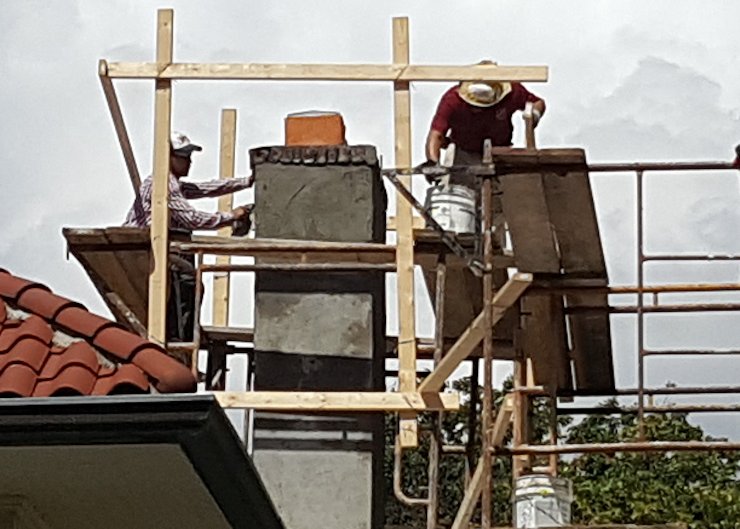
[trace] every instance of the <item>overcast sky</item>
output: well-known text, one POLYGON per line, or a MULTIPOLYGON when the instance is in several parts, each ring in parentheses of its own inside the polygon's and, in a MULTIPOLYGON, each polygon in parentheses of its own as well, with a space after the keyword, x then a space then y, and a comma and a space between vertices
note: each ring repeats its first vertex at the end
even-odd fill
MULTIPOLYGON (((6 0, 0 13, 0 140, 2 149, 0 266, 18 275, 43 281, 56 291, 102 313, 106 310, 77 261, 66 259, 61 227, 120 225, 132 199, 131 188, 97 76, 97 60, 153 61, 157 7, 175 7, 175 61, 193 62, 387 63, 391 56, 391 18, 402 14, 410 17, 412 62, 422 64, 468 64, 488 57, 506 65, 549 65, 550 82, 528 87, 548 101, 548 112, 537 132, 540 147, 584 147, 590 161, 731 160, 734 145, 740 141, 740 30, 740 4, 736 1, 502 1, 245 2, 241 1, 160 3, 140 0, 95 2, 6 0)), ((217 173, 219 109, 238 108, 238 174, 248 172, 246 150, 255 146, 283 143, 283 117, 290 112, 313 109, 338 110, 344 115, 349 143, 376 144, 387 165, 393 164, 391 86, 385 83, 175 83, 173 125, 207 148, 197 156, 191 175, 207 180, 217 173)), ((700 176, 648 176, 646 240, 647 251, 740 253, 740 190, 736 172, 700 176)), ((611 280, 615 285, 635 282, 634 181, 633 175, 599 175, 591 177, 611 280)), ((739 315, 652 316, 646 337, 650 347, 740 347, 739 315)), ((736 384, 740 376, 739 359, 696 360, 648 359, 648 385, 736 384)), ((116 82, 141 173, 150 171, 153 121, 151 81, 116 82)), ((647 281, 739 281, 737 264, 650 265, 647 281)), ((423 140, 437 101, 449 84, 425 83, 412 86, 414 163, 423 162, 423 140)), ((613 317, 618 385, 635 385, 635 322, 628 317, 613 317)), ((714 434, 740 436, 737 415, 701 419, 714 434)), ((433 327, 426 305, 421 304, 419 331, 430 336, 433 327)), ((249 321, 247 304, 235 314, 236 324, 249 321)), ((215 201, 202 201, 203 209, 215 209, 215 201)), ((249 201, 250 191, 240 193, 236 200, 249 201)), ((389 329, 395 330, 395 318, 389 314, 389 329)))

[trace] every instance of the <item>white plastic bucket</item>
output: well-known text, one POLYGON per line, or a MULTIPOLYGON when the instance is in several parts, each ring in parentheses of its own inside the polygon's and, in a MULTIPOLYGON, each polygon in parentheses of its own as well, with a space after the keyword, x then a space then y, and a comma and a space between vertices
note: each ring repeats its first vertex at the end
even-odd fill
POLYGON ((515 528, 520 529, 534 529, 546 527, 561 527, 571 525, 572 482, 567 479, 554 477, 544 474, 533 474, 518 478, 515 483, 514 500, 515 528))
POLYGON ((464 186, 451 184, 447 184, 430 188, 427 193, 426 208, 433 219, 446 231, 450 231, 459 234, 476 232, 476 195, 474 191, 464 186))

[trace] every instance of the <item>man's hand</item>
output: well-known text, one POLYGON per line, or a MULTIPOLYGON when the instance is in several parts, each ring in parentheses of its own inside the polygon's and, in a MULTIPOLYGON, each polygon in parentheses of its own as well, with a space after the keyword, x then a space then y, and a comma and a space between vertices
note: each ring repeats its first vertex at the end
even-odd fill
POLYGON ((251 213, 254 208, 254 205, 247 205, 241 206, 233 210, 234 218, 232 225, 232 236, 246 236, 250 230, 252 222, 250 216, 251 213))
POLYGON ((415 169, 415 170, 423 173, 424 169, 432 168, 438 165, 438 162, 437 162, 433 160, 427 159, 426 161, 418 165, 415 169))
POLYGON ((447 168, 441 166, 436 162, 432 160, 427 160, 416 167, 415 170, 422 173, 425 177, 428 183, 432 184, 444 176, 449 172, 447 168))
POLYGON ((533 107, 532 112, 532 124, 535 129, 540 121, 542 115, 540 111, 533 107))
POLYGON ((235 220, 247 218, 251 212, 254 206, 252 205, 245 206, 241 206, 236 208, 232 210, 232 214, 235 220))
POLYGON ((537 127, 537 126, 545 112, 546 108, 545 100, 539 99, 538 101, 534 102, 532 110, 533 123, 533 127, 537 127))

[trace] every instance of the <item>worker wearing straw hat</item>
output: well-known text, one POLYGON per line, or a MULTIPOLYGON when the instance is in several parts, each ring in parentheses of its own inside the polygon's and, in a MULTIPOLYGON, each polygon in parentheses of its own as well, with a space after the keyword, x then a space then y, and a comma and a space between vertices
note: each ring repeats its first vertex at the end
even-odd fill
MULTIPOLYGON (((451 143, 455 144, 455 165, 479 163, 485 140, 490 139, 493 146, 511 146, 513 133, 512 116, 516 111, 523 110, 528 102, 533 103, 533 114, 535 127, 545 111, 545 103, 543 99, 531 93, 521 83, 511 82, 465 81, 451 88, 443 95, 431 124, 426 144, 427 166, 438 164, 441 149, 451 143)), ((496 64, 491 61, 482 61, 478 64, 496 64)))

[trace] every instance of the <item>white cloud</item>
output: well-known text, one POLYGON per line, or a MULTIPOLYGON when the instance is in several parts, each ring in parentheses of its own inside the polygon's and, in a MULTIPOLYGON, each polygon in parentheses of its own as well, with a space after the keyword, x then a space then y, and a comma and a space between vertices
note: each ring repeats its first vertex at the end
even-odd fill
MULTIPOLYGON (((548 64, 551 68, 550 83, 529 86, 548 100, 549 111, 538 132, 541 146, 584 146, 591 161, 730 159, 733 145, 740 140, 738 59, 740 3, 714 1, 711 7, 688 0, 624 1, 574 0, 564 5, 543 0, 486 2, 390 1, 368 3, 325 1, 309 8, 302 2, 198 2, 175 0, 175 60, 227 62, 386 62, 391 58, 391 16, 410 15, 412 62, 462 64, 492 56, 503 64, 548 64)), ((61 226, 113 226, 122 220, 133 196, 97 77, 97 59, 152 61, 157 1, 67 2, 5 2, 0 20, 0 143, 2 149, 0 266, 44 282, 95 309, 104 307, 77 262, 65 262, 61 226)), ((389 166, 393 160, 391 88, 382 84, 176 83, 173 126, 186 130, 206 146, 193 169, 194 176, 207 178, 216 173, 219 113, 225 106, 239 109, 237 168, 247 171, 246 150, 252 146, 282 142, 282 120, 287 113, 310 108, 338 109, 344 114, 350 141, 376 144, 389 166)), ((652 250, 739 252, 740 246, 736 229, 740 218, 740 191, 736 175, 724 173, 697 179, 675 176, 648 176, 647 246, 652 250)), ((634 179, 630 176, 593 176, 595 195, 613 282, 634 282, 634 179)), ((119 95, 142 174, 147 174, 151 161, 152 97, 150 82, 117 82, 119 95)), ((444 84, 421 84, 413 87, 414 158, 421 162, 425 131, 444 84)), ((633 383, 633 327, 620 320, 614 324, 620 382, 633 383)), ((671 280, 738 280, 737 265, 729 264, 701 270, 673 267, 671 280)), ((718 339, 739 341, 730 319, 721 325, 702 319, 699 327, 718 339)), ((695 371, 680 363, 664 373, 677 379, 695 371)), ((652 271, 651 280, 668 280, 665 271, 652 271)), ((669 328, 655 331, 660 339, 671 336, 669 328)), ((673 334, 687 339, 697 334, 673 334)))

